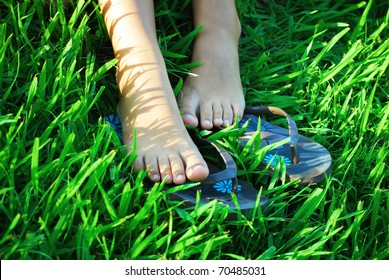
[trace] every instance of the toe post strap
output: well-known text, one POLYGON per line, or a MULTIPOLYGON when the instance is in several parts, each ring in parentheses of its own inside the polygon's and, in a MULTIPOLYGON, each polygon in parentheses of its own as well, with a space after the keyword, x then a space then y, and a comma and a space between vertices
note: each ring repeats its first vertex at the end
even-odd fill
POLYGON ((194 137, 194 142, 198 145, 211 145, 217 150, 225 165, 225 169, 211 174, 204 180, 201 183, 197 188, 200 189, 205 186, 214 185, 218 183, 231 180, 232 184, 232 192, 236 194, 238 191, 237 169, 237 168, 234 160, 228 151, 221 147, 217 145, 211 141, 197 137, 194 137))

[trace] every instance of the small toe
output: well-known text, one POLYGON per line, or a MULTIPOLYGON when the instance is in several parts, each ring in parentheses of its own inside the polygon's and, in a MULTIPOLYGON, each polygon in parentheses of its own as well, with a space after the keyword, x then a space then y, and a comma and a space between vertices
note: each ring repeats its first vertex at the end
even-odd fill
POLYGON ((146 169, 147 167, 149 177, 151 181, 157 182, 161 181, 161 174, 160 176, 158 161, 156 157, 145 157, 146 169))
POLYGON ((220 103, 216 103, 214 104, 213 105, 213 126, 215 127, 219 127, 223 125, 223 111, 222 107, 220 103))
POLYGON ((161 177, 161 180, 166 180, 167 185, 168 184, 171 184, 173 181, 172 175, 169 158, 165 156, 163 156, 158 158, 158 164, 161 177))
POLYGON ((135 160, 133 164, 133 166, 135 170, 135 171, 139 171, 147 169, 146 168, 146 166, 144 161, 144 157, 142 156, 138 156, 135 160))
POLYGON ((237 117, 239 122, 243 117, 244 113, 244 105, 243 107, 243 108, 242 108, 235 104, 232 105, 233 113, 233 120, 235 121, 237 117))
POLYGON ((200 106, 200 117, 201 127, 204 129, 212 129, 213 125, 213 105, 207 102, 203 102, 200 106))
POLYGON ((222 105, 223 109, 223 126, 227 126, 233 124, 234 120, 233 111, 231 104, 224 104, 222 105))
POLYGON ((185 183, 186 179, 184 166, 183 161, 179 155, 171 155, 169 157, 171 168, 172 175, 173 179, 173 182, 178 185, 181 184, 185 183))

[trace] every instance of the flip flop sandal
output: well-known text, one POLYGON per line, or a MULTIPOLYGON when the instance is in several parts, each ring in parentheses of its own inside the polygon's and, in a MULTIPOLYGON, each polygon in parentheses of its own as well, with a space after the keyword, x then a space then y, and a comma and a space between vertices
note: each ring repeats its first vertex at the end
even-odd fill
POLYGON ((249 123, 244 133, 240 138, 242 146, 245 146, 257 130, 259 120, 260 122, 261 131, 260 129, 261 147, 276 143, 289 137, 291 138, 288 143, 273 149, 267 152, 262 162, 262 166, 269 165, 269 171, 272 173, 278 160, 282 158, 286 167, 286 173, 289 180, 294 180, 299 179, 301 184, 317 183, 325 180, 326 176, 330 174, 332 161, 330 153, 320 144, 306 137, 299 134, 295 123, 291 117, 283 110, 277 107, 263 106, 246 106, 245 113, 238 125, 241 129, 248 120, 249 123), (259 115, 280 115, 286 117, 288 124, 288 129, 283 128, 272 124, 264 120, 258 118, 259 115))
MULTIPOLYGON (((217 167, 205 159, 211 174, 197 186, 181 191, 176 192, 170 195, 170 199, 184 201, 184 207, 188 207, 195 206, 197 202, 197 193, 200 192, 200 204, 205 204, 215 200, 221 203, 221 207, 227 207, 231 210, 230 215, 234 215, 239 207, 240 211, 246 216, 252 216, 252 211, 256 206, 259 192, 250 183, 239 180, 236 176, 236 172, 237 170, 235 162, 232 157, 228 152, 211 141, 197 137, 193 137, 194 142, 198 147, 211 146, 215 149, 220 157, 224 161, 225 168, 221 170, 217 167), (232 193, 235 193, 238 203, 238 207, 232 199, 232 193)), ((266 207, 269 199, 262 195, 259 198, 259 205, 263 211, 266 207)))
MULTIPOLYGON (((170 200, 176 200, 183 201, 183 207, 188 207, 195 206, 197 202, 197 193, 200 192, 200 204, 205 204, 210 202, 216 200, 222 204, 222 207, 228 207, 235 213, 237 209, 237 206, 234 202, 231 195, 233 193, 236 195, 240 211, 247 216, 251 215, 252 210, 257 206, 257 199, 259 192, 251 184, 237 179, 236 174, 237 169, 235 162, 230 154, 224 149, 218 146, 214 143, 208 140, 197 137, 192 137, 194 142, 198 147, 211 146, 215 149, 225 165, 225 169, 221 170, 211 163, 207 162, 208 167, 210 171, 210 175, 197 186, 184 190, 169 194, 168 196, 170 200)), ((122 128, 120 120, 117 115, 110 115, 105 118, 105 120, 117 133, 121 141, 122 139, 122 128)), ((266 197, 261 195, 259 199, 259 205, 262 209, 266 208, 268 201, 266 197)))
POLYGON ((118 136, 121 142, 122 142, 122 127, 120 119, 118 116, 119 115, 112 114, 106 117, 105 116, 105 121, 114 129, 118 136))

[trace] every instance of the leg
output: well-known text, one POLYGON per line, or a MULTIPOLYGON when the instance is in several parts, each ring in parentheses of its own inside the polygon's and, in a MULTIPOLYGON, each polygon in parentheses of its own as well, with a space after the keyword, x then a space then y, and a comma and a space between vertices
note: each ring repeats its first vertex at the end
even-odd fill
POLYGON ((234 0, 192 0, 195 27, 203 26, 202 30, 196 38, 193 53, 192 61, 201 61, 202 65, 191 70, 194 75, 189 75, 184 84, 180 101, 180 108, 183 115, 184 123, 191 126, 200 126, 206 129, 232 124, 237 116, 241 119, 244 109, 245 103, 240 78, 238 50, 238 41, 240 36, 241 28, 237 14, 234 0))
POLYGON ((115 54, 119 61, 117 71, 117 82, 120 92, 120 100, 118 106, 118 113, 123 126, 123 142, 131 152, 134 141, 133 129, 136 128, 136 146, 137 158, 133 168, 138 170, 148 169, 150 180, 159 181, 166 178, 168 184, 172 182, 179 184, 184 183, 186 179, 193 181, 200 181, 206 178, 208 174, 208 168, 197 148, 192 141, 185 128, 167 75, 166 67, 157 42, 155 26, 153 0, 100 0, 101 7, 114 50, 115 54))

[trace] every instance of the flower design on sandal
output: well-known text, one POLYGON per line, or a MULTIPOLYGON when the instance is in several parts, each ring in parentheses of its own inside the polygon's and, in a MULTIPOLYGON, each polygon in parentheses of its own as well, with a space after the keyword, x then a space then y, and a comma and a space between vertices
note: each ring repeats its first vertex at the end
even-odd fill
MULTIPOLYGON (((217 183, 213 186, 213 188, 222 193, 226 193, 231 194, 233 190, 233 184, 231 179, 227 179, 229 180, 224 180, 217 183)), ((237 188, 238 191, 241 191, 242 188, 241 185, 238 185, 237 188)))
POLYGON ((265 162, 268 163, 270 162, 270 166, 274 167, 280 158, 282 158, 285 164, 285 166, 290 166, 292 163, 291 159, 288 159, 290 158, 283 156, 279 156, 278 154, 272 155, 274 154, 267 154, 264 159, 265 162))

